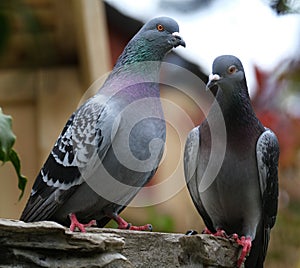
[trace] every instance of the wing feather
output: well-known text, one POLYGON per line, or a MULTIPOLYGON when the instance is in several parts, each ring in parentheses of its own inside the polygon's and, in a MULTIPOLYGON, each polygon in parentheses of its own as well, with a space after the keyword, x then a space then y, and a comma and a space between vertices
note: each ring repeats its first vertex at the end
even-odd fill
POLYGON ((103 133, 110 137, 107 133, 107 114, 105 100, 97 95, 90 99, 77 110, 69 119, 46 161, 39 173, 32 188, 32 192, 20 219, 24 221, 35 221, 52 219, 50 218, 84 181, 84 177, 87 176, 99 159, 103 159, 107 149, 110 145, 110 139, 104 139, 103 133))
POLYGON ((199 187, 201 180, 198 176, 197 172, 197 168, 200 156, 199 151, 200 153, 200 125, 191 130, 189 134, 185 145, 184 158, 184 172, 188 190, 189 190, 192 200, 195 206, 202 218, 207 228, 212 232, 216 231, 214 227, 211 219, 207 213, 203 205, 201 200, 199 191, 199 187))
POLYGON ((263 205, 263 209, 262 211, 263 215, 264 239, 263 252, 263 256, 265 257, 269 241, 270 233, 271 228, 274 226, 276 220, 278 205, 278 170, 279 148, 279 144, 276 135, 270 130, 266 128, 265 132, 262 133, 258 140, 256 148, 257 156, 257 162, 258 166, 260 187, 263 205))

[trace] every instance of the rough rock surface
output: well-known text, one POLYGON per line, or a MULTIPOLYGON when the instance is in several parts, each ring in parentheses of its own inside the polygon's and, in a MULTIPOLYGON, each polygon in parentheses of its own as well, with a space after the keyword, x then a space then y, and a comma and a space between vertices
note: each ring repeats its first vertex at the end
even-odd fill
POLYGON ((149 232, 142 232, 123 230, 100 228, 88 228, 87 233, 71 232, 66 228, 54 222, 47 222, 25 223, 21 221, 4 219, 0 219, 0 267, 20 267, 25 268, 30 267, 94 267, 103 267, 107 268, 122 267, 126 268, 133 267, 217 267, 234 267, 240 250, 239 246, 232 241, 207 235, 186 236, 182 234, 149 232))

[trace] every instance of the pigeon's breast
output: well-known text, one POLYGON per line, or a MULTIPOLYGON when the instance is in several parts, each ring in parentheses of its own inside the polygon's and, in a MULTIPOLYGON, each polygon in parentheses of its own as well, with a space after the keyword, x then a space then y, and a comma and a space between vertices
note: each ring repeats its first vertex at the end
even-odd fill
POLYGON ((201 194, 201 199, 206 210, 213 222, 215 228, 220 228, 225 230, 228 234, 237 233, 240 235, 249 235, 254 237, 255 235, 257 225, 260 219, 261 211, 261 199, 259 187, 259 180, 255 155, 252 156, 250 152, 241 159, 240 155, 227 149, 221 168, 217 176, 211 181, 213 181, 209 188, 201 194))
POLYGON ((141 119, 133 124, 124 119, 121 123, 116 137, 114 143, 118 144, 116 155, 123 163, 125 162, 129 169, 144 172, 148 172, 157 168, 162 156, 165 143, 166 127, 164 119, 156 116, 150 116, 141 119), (125 157, 127 161, 122 161, 125 157))
POLYGON ((166 126, 163 114, 161 103, 159 98, 151 95, 134 97, 129 98, 127 93, 124 97, 119 99, 111 105, 118 108, 114 110, 113 121, 111 125, 111 131, 110 135, 111 145, 103 160, 103 164, 111 175, 119 181, 135 185, 141 186, 146 183, 158 166, 162 156, 165 142, 166 132, 166 126))

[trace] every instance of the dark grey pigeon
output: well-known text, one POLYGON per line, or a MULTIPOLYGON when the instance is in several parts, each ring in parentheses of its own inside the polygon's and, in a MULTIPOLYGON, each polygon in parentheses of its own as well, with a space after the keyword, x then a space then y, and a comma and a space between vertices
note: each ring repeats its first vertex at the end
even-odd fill
POLYGON ((167 17, 160 17, 151 20, 142 27, 125 48, 111 73, 96 95, 89 99, 71 115, 34 183, 30 197, 20 219, 26 222, 31 222, 45 220, 52 220, 65 225, 69 225, 72 231, 77 228, 84 233, 86 226, 94 225, 97 221, 98 226, 103 227, 112 219, 118 223, 118 227, 136 230, 150 230, 152 225, 138 226, 132 226, 120 217, 119 213, 125 208, 138 192, 153 176, 158 166, 162 156, 165 142, 166 128, 161 104, 158 80, 161 63, 164 57, 172 48, 186 45, 178 34, 179 27, 176 21, 167 17))
POLYGON ((190 132, 186 142, 184 157, 184 170, 188 188, 193 201, 207 228, 204 232, 233 238, 244 247, 236 266, 240 267, 249 253, 245 263, 245 267, 253 268, 262 267, 265 259, 271 230, 275 223, 278 203, 278 169, 279 147, 278 141, 274 133, 269 129, 265 128, 257 118, 251 105, 243 66, 239 59, 230 55, 225 55, 216 58, 213 64, 213 74, 209 76, 208 88, 214 91, 218 88, 216 99, 203 123, 190 132), (212 167, 220 170, 210 177, 214 172, 207 170, 210 156, 223 141, 224 157, 219 166, 212 167), (213 131, 210 126, 214 127, 223 124, 225 123, 225 133, 221 131, 213 131))

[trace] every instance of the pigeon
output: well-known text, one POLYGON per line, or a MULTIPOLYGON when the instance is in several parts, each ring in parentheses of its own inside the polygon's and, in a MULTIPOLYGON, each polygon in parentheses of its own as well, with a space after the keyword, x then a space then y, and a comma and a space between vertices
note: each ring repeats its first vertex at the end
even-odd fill
POLYGON ((144 230, 151 230, 153 226, 149 224, 142 226, 133 226, 118 215, 126 207, 142 187, 147 184, 156 172, 163 153, 166 133, 166 127, 160 98, 159 85, 159 71, 164 56, 174 48, 181 46, 185 47, 185 43, 179 34, 179 26, 174 19, 167 17, 157 17, 146 23, 129 42, 118 59, 113 69, 98 92, 84 103, 71 115, 39 173, 33 185, 29 199, 19 220, 30 222, 48 220, 55 221, 66 226, 70 225, 70 231, 78 230, 86 233, 86 227, 96 225, 103 228, 110 220, 116 221, 119 229, 144 230))
POLYGON ((186 141, 184 155, 184 173, 188 189, 195 206, 206 226, 204 233, 233 238, 243 248, 237 262, 237 268, 245 262, 245 267, 262 267, 266 256, 271 229, 275 224, 278 206, 278 171, 279 145, 276 135, 269 129, 264 127, 256 116, 251 104, 244 70, 241 62, 237 57, 230 55, 223 55, 216 58, 213 63, 212 73, 207 84, 207 89, 218 92, 205 120, 198 126, 191 130, 186 141), (219 165, 213 162, 211 170, 207 170, 211 154, 219 155, 223 156, 219 165), (219 126, 224 124, 224 132, 219 126), (224 149, 223 155, 220 148, 224 149))

